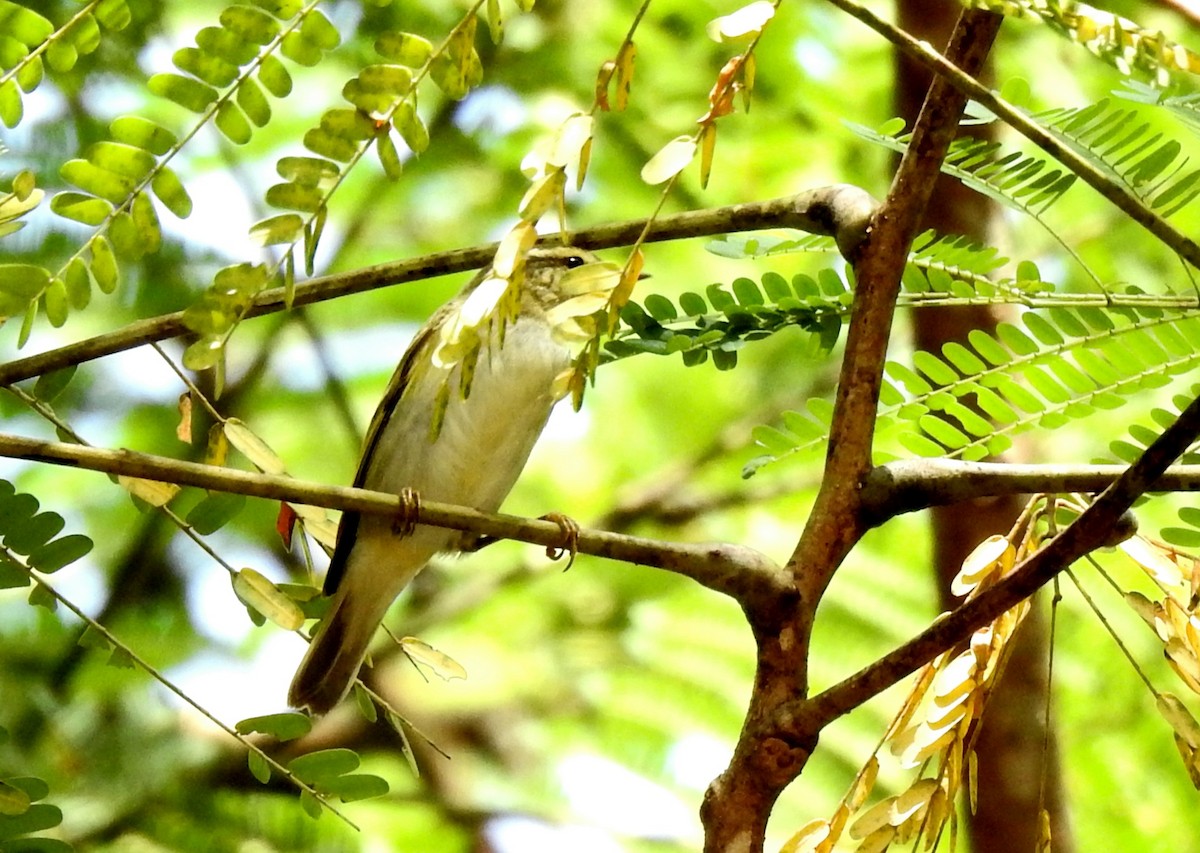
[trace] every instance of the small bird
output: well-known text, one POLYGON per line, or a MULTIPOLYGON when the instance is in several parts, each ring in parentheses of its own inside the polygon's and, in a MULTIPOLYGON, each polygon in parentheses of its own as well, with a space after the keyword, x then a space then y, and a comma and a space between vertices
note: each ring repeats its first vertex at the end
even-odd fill
MULTIPOLYGON (((576 319, 602 308, 619 272, 590 253, 572 246, 529 250, 515 318, 503 324, 494 313, 487 319, 506 283, 488 268, 476 275, 454 299, 442 306, 418 332, 401 360, 369 427, 354 486, 397 494, 410 489, 427 499, 495 512, 514 485, 557 400, 564 395, 572 357, 571 340, 581 337, 576 319), (463 328, 483 339, 477 360, 461 358, 463 328), (474 364, 466 398, 459 391, 462 373, 474 364), (450 390, 440 422, 435 421, 439 396, 450 390)), ((436 552, 461 550, 473 541, 471 534, 419 524, 402 536, 389 517, 346 511, 342 516, 323 591, 334 599, 290 685, 289 705, 323 715, 344 698, 362 663, 372 637, 392 602, 436 552)))

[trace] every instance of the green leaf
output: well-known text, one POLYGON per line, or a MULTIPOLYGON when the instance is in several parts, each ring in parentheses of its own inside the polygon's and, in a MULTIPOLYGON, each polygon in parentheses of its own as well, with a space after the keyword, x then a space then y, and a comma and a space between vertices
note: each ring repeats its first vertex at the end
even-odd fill
POLYGON ((45 402, 53 402, 66 387, 75 375, 77 366, 68 367, 43 374, 37 378, 32 392, 36 398, 45 402))
POLYGON ((313 128, 306 132, 303 138, 304 145, 312 152, 334 160, 345 162, 352 160, 358 151, 354 143, 338 137, 321 128, 313 128))
POLYGON ((224 342, 222 338, 204 337, 189 345, 185 350, 183 358, 184 366, 191 370, 204 370, 217 366, 223 356, 224 350, 224 342))
POLYGON ((429 40, 415 34, 400 32, 386 32, 378 38, 375 44, 375 51, 387 59, 414 68, 424 65, 432 57, 433 45, 429 40))
POLYGON ((44 573, 52 573, 80 559, 92 550, 94 544, 90 538, 82 534, 69 534, 45 544, 29 555, 28 561, 30 566, 44 573))
POLYGON ((274 207, 311 213, 317 211, 323 203, 324 198, 322 193, 316 189, 289 182, 272 185, 265 194, 266 201, 274 207))
POLYGON ((65 527, 65 520, 57 512, 47 511, 38 514, 10 528, 5 538, 5 546, 19 555, 26 556, 47 543, 65 527))
POLYGON ((281 158, 276 165, 276 169, 279 176, 287 181, 310 187, 316 187, 324 183, 328 183, 337 178, 340 172, 337 164, 318 158, 289 156, 281 158))
POLYGON ((299 630, 303 625, 305 619, 302 609, 289 597, 284 594, 267 578, 253 569, 243 568, 233 576, 233 590, 242 603, 286 630, 292 631, 299 630))
POLYGON ((195 113, 203 113, 218 97, 218 92, 212 87, 195 79, 172 73, 160 73, 151 77, 147 84, 149 90, 155 94, 166 98, 195 113))
POLYGON ((302 780, 309 784, 320 783, 352 772, 358 768, 360 761, 358 754, 351 750, 343 748, 331 748, 310 753, 292 760, 288 765, 289 770, 302 780))
POLYGON ((222 58, 234 65, 240 67, 248 63, 258 55, 258 46, 247 41, 237 33, 224 27, 209 26, 202 29, 195 35, 196 44, 205 52, 222 58))
POLYGON ((280 24, 267 13, 259 9, 243 5, 235 5, 224 8, 219 18, 221 25, 251 43, 265 45, 272 41, 280 31, 280 24))
POLYGON ((64 281, 70 306, 76 310, 81 310, 89 304, 91 293, 91 274, 86 263, 80 257, 74 257, 68 264, 65 271, 64 281))
POLYGON ((289 213, 279 215, 262 220, 251 227, 249 236, 261 246, 293 244, 300 236, 303 229, 303 219, 297 214, 289 213))
POLYGON ((61 327, 67 320, 69 309, 66 287, 62 279, 55 277, 50 282, 42 296, 43 305, 47 318, 55 328, 61 327))
POLYGON ((300 32, 306 40, 321 50, 327 51, 337 47, 340 43, 340 35, 337 30, 318 9, 312 9, 304 19, 301 25, 300 32))
POLYGON ((279 59, 272 55, 266 55, 261 59, 258 74, 258 79, 268 91, 277 98, 286 98, 292 90, 292 78, 286 67, 279 59))
POLYGON ((31 799, 28 793, 22 789, 13 785, 6 781, 0 779, 0 816, 14 816, 22 814, 28 810, 31 804, 31 799))
POLYGON ((132 19, 132 15, 125 0, 101 0, 94 9, 95 15, 100 24, 109 30, 118 31, 128 26, 132 19))
POLYGON ((131 207, 131 218, 134 225, 134 230, 140 245, 140 254, 155 253, 161 248, 162 236, 160 224, 152 202, 148 194, 140 191, 134 198, 131 207))
POLYGON ((381 133, 376 136, 376 151, 385 174, 392 181, 399 180, 402 172, 402 162, 389 133, 381 133))
POLYGON ((330 109, 323 114, 320 121, 320 128, 338 137, 356 141, 360 141, 372 138, 375 134, 375 125, 373 121, 358 110, 346 109, 330 109))
POLYGON ((312 728, 312 719, 305 715, 291 712, 286 712, 248 718, 235 723, 235 730, 241 734, 260 733, 270 735, 281 741, 288 741, 307 735, 312 728))
POLYGON ((50 209, 59 216, 93 226, 97 226, 104 222, 112 212, 114 208, 113 204, 103 199, 81 193, 70 191, 63 191, 53 196, 50 203, 50 209))
POLYGON ((0 553, 0 589, 24 588, 30 585, 31 581, 29 574, 26 568, 9 557, 0 553))
POLYGON ((50 282, 50 272, 42 268, 27 264, 0 264, 0 318, 16 316, 24 312, 31 303, 40 296, 50 282))
POLYGON ((108 295, 114 292, 119 282, 119 272, 116 259, 110 244, 102 235, 96 235, 89 243, 92 258, 91 271, 100 290, 108 295))
POLYGON ((329 795, 336 796, 344 802, 349 802, 383 796, 389 792, 388 783, 381 777, 370 774, 349 774, 322 781, 321 790, 329 795))
POLYGON ((245 505, 245 495, 223 492, 210 492, 188 512, 185 521, 200 535, 208 535, 217 531, 236 516, 245 505))
POLYGON ((219 89, 227 87, 237 79, 240 71, 239 67, 223 58, 192 47, 185 47, 176 51, 172 59, 176 67, 219 89))
POLYGON ((162 167, 155 176, 151 184, 151 188, 155 196, 177 217, 181 219, 187 218, 192 210, 192 201, 182 184, 174 172, 166 167, 162 167))
POLYGON ((411 102, 403 101, 393 114, 393 123, 412 152, 419 154, 428 148, 430 139, 427 127, 420 118, 411 102))
POLYGON ((248 758, 248 765, 252 776, 262 784, 266 784, 270 781, 271 775, 271 767, 268 761, 260 752, 253 750, 249 750, 247 754, 248 758))
POLYGON ((932 354, 925 351, 916 351, 913 355, 913 364, 919 370, 935 385, 949 385, 957 382, 959 378, 958 374, 941 360, 932 354))
POLYGON ((136 183, 135 179, 108 170, 82 159, 72 159, 64 163, 59 170, 63 178, 86 192, 105 199, 116 204, 122 204, 132 192, 136 183))
POLYGON ((303 37, 299 32, 293 31, 285 35, 280 45, 280 52, 286 57, 299 65, 309 67, 315 66, 320 63, 323 55, 321 49, 314 45, 303 37))
POLYGON ((12 128, 17 127, 23 116, 23 104, 17 81, 10 79, 0 83, 0 118, 7 127, 12 128))
POLYGON ((26 811, 19 815, 6 815, 0 816, 0 842, 8 841, 21 836, 55 827, 62 823, 62 812, 58 807, 44 803, 37 803, 30 806, 26 811))
POLYGON ((227 100, 220 105, 215 119, 215 123, 219 130, 232 142, 240 145, 249 142, 252 137, 252 129, 250 123, 241 109, 236 103, 227 100))
POLYGON ((237 102, 250 120, 258 127, 262 127, 269 123, 272 114, 270 105, 260 86, 251 78, 246 78, 239 84, 236 96, 237 102))

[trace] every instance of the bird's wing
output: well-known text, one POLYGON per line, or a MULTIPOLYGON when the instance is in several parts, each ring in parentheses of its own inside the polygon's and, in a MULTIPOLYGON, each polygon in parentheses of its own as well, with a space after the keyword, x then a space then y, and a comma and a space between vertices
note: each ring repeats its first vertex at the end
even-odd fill
MULTIPOLYGON (((437 326, 431 319, 417 334, 409 346, 396 369, 370 423, 365 439, 358 469, 353 482, 354 487, 363 487, 380 437, 389 419, 399 404, 418 358, 429 357, 431 351, 427 345, 437 326)), ((335 547, 322 589, 327 596, 334 594, 344 574, 348 558, 356 540, 361 516, 359 512, 346 510, 341 517, 335 547)))

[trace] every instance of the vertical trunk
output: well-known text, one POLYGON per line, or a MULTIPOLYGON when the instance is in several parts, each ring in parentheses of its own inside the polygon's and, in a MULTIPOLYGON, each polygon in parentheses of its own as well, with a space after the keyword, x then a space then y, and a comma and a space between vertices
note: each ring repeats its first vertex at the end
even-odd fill
MULTIPOLYGON (((1013 655, 987 711, 977 747, 979 808, 968 824, 973 853, 1020 853, 1035 850, 1039 821, 1039 794, 1043 760, 1050 760, 1045 803, 1051 814, 1054 849, 1060 853, 1072 850, 1053 733, 1048 756, 1044 756, 1046 671, 1048 633, 1043 611, 1034 608, 1017 638, 1013 655)), ((991 534, 1007 531, 1019 510, 1020 500, 1010 498, 972 500, 970 507, 957 506, 934 508, 931 519, 935 562, 944 606, 953 606, 948 583, 976 544, 991 534)), ((945 233, 963 234, 984 241, 993 212, 991 202, 952 179, 941 177, 924 224, 945 233)), ((914 343, 921 349, 937 352, 950 340, 965 343, 970 329, 994 330, 999 318, 987 305, 956 308, 924 309, 914 312, 914 343)), ((938 46, 945 43, 961 8, 954 0, 905 0, 898 4, 898 24, 916 37, 938 46)), ((917 114, 929 83, 929 73, 901 55, 897 60, 896 103, 897 113, 911 123, 917 114)))

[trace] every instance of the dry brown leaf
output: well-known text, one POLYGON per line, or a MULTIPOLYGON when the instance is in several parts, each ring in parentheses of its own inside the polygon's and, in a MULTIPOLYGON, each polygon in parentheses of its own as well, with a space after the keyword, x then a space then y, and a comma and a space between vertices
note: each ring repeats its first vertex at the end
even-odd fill
POLYGON ((403 651, 412 659, 429 667, 434 674, 445 681, 467 678, 467 672, 465 668, 451 657, 431 646, 418 638, 407 636, 399 640, 403 651))
POLYGON ((1184 587, 1184 574, 1174 557, 1174 553, 1140 536, 1136 536, 1124 541, 1119 547, 1131 559, 1145 571, 1147 575, 1158 583, 1173 587, 1184 587))
POLYGON ((176 436, 182 443, 191 444, 193 439, 192 426, 192 400, 190 390, 180 395, 178 402, 179 419, 176 429, 176 436))
POLYGON ((694 159, 697 149, 697 140, 690 136, 678 136, 662 147, 642 168, 641 177, 644 182, 652 186, 662 183, 673 177, 681 171, 694 159))
POLYGON ((951 583, 951 590, 955 596, 967 595, 986 578, 997 572, 1007 572, 1012 565, 1015 558, 1015 552, 1011 543, 1006 537, 994 535, 982 541, 965 559, 960 570, 951 583))
POLYGON ((935 791, 940 790, 937 780, 930 778, 922 778, 913 783, 908 789, 895 798, 889 818, 889 822, 893 826, 898 827, 920 813, 927 807, 935 791))
POLYGON ((859 773, 846 797, 844 802, 845 806, 850 813, 856 812, 862 807, 873 788, 879 771, 879 761, 877 755, 872 755, 859 773))
POLYGON ((874 805, 855 820, 850 826, 848 834, 853 840, 865 840, 882 828, 890 828, 890 816, 895 797, 887 797, 874 805))
POLYGON ((285 467, 282 461, 268 445, 243 422, 236 418, 228 418, 223 425, 223 429, 229 442, 262 472, 274 475, 282 475, 286 473, 285 467))
POLYGON ((819 845, 829 837, 829 823, 823 819, 815 819, 806 824, 791 837, 781 848, 780 853, 815 853, 819 845))
POLYGON ((885 825, 863 839, 856 849, 856 853, 884 853, 895 838, 896 833, 894 827, 885 825))

